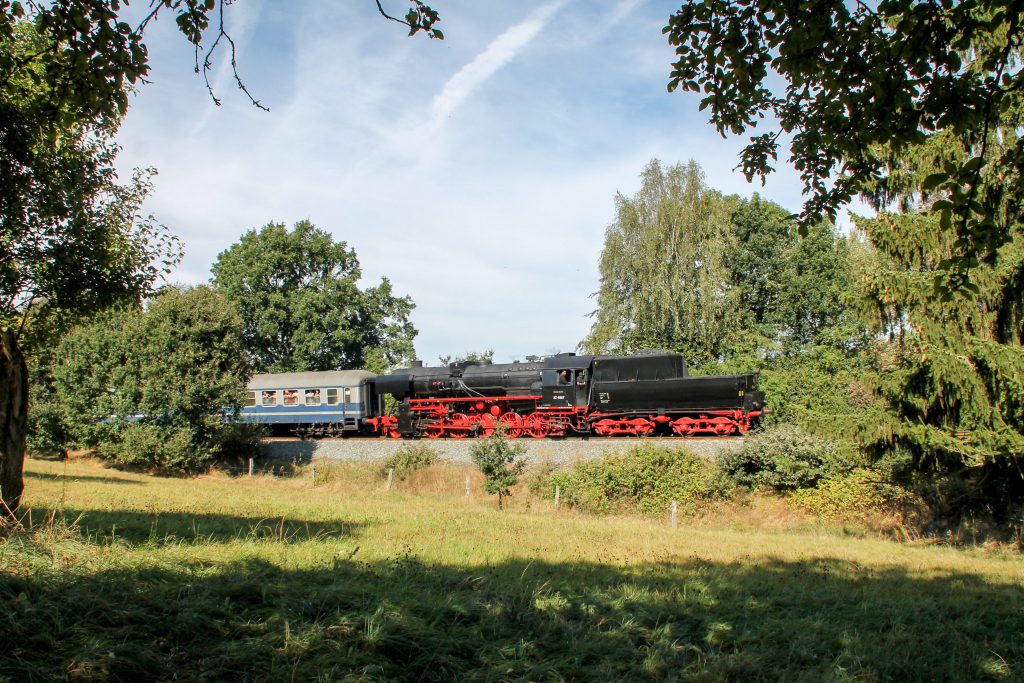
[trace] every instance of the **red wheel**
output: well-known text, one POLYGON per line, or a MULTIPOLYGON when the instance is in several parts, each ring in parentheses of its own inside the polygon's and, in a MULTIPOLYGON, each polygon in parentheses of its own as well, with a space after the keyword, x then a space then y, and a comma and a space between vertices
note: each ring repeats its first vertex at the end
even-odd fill
POLYGON ((470 424, 467 415, 460 413, 453 413, 449 419, 449 436, 452 438, 465 438, 469 433, 470 424))
POLYGON ((672 422, 672 429, 674 433, 680 436, 688 436, 692 434, 696 427, 694 419, 682 417, 672 422))
POLYGON ((535 412, 526 417, 524 424, 524 428, 529 435, 534 438, 543 438, 549 435, 550 429, 550 423, 543 414, 535 412))
POLYGON ((388 437, 395 439, 399 439, 402 436, 400 432, 395 429, 391 429, 388 433, 388 437))
POLYGON ((428 425, 423 428, 423 432, 428 438, 435 439, 439 438, 443 433, 443 429, 439 423, 433 423, 428 425))
POLYGON ((495 420, 490 414, 486 413, 480 415, 477 424, 479 427, 478 435, 484 437, 491 436, 495 430, 495 420))
POLYGON ((633 433, 638 436, 648 436, 653 432, 655 427, 654 423, 642 418, 635 418, 631 424, 633 433))
POLYGON ((506 412, 499 417, 498 422, 504 429, 504 435, 509 438, 517 438, 521 436, 523 432, 523 419, 519 414, 512 412, 506 412))

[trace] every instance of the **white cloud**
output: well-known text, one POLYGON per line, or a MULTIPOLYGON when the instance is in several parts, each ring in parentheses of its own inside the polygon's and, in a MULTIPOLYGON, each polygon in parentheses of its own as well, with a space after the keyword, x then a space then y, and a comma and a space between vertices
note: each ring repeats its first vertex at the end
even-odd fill
POLYGON ((434 99, 431 106, 430 128, 436 129, 443 125, 445 121, 471 94, 488 80, 503 66, 516 57, 537 35, 545 26, 552 16, 565 4, 564 0, 560 0, 539 7, 521 22, 507 29, 470 62, 463 67, 446 82, 441 91, 434 99))
POLYGON ((232 24, 244 50, 240 67, 255 95, 271 107, 271 113, 255 111, 227 79, 217 84, 225 105, 216 109, 190 68, 191 52, 173 37, 151 44, 155 83, 142 89, 121 133, 124 167, 154 165, 161 170, 150 209, 186 242, 187 256, 174 278, 191 282, 204 280, 216 256, 249 229, 273 220, 290 224, 306 218, 356 248, 368 285, 385 275, 416 303, 417 348, 425 360, 441 354, 493 347, 499 360, 555 348, 571 351, 588 330, 604 229, 614 217, 614 192, 635 193, 640 171, 652 156, 669 163, 695 158, 707 171, 708 183, 725 191, 749 194, 755 190, 795 210, 800 189, 791 172, 779 172, 762 191, 733 170, 741 141, 722 141, 698 111, 695 97, 665 93, 670 52, 660 31, 671 7, 641 0, 527 1, 502 6, 453 0, 445 5, 445 42, 405 38, 400 28, 379 18, 372 3, 309 2, 286 8, 270 1, 251 0, 229 8, 253 7, 232 24))

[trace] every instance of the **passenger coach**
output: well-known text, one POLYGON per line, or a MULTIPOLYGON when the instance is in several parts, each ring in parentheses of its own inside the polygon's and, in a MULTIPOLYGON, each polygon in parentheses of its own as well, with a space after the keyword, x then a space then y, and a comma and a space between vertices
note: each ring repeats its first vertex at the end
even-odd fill
POLYGON ((300 372, 253 375, 240 416, 245 422, 262 423, 299 435, 336 436, 361 431, 365 418, 376 413, 375 400, 372 388, 373 373, 360 370, 342 371, 300 372))

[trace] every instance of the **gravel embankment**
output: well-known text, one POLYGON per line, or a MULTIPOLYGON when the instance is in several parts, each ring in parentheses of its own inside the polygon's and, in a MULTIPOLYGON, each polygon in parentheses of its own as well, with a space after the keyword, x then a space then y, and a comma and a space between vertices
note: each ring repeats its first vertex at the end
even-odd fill
MULTIPOLYGON (((322 459, 364 461, 384 460, 409 441, 386 439, 300 440, 272 440, 266 442, 266 453, 269 458, 303 463, 322 459)), ((625 450, 640 443, 639 439, 616 438, 597 439, 523 439, 517 440, 527 446, 527 460, 562 464, 602 457, 625 450)), ((741 437, 718 438, 658 439, 655 443, 687 448, 700 455, 712 458, 724 450, 740 448, 742 441, 741 437)), ((440 451, 442 461, 470 463, 470 449, 474 440, 437 439, 421 441, 440 451)))

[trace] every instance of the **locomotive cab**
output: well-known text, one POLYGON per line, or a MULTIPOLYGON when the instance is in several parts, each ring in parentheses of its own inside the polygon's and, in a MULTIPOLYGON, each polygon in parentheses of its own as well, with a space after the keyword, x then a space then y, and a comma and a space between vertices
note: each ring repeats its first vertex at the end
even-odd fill
POLYGON ((561 354, 548 359, 547 366, 541 373, 542 386, 541 387, 542 403, 548 406, 559 407, 581 407, 589 405, 592 356, 576 356, 572 354, 561 354))

